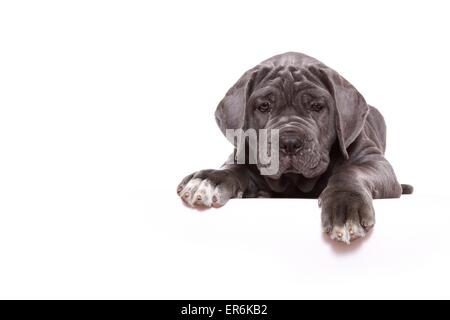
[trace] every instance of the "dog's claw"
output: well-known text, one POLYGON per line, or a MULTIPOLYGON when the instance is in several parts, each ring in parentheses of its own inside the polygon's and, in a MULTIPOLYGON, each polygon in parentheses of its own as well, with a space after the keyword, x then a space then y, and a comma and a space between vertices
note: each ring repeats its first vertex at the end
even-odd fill
POLYGON ((323 232, 327 234, 330 234, 331 230, 331 228, 332 227, 328 226, 323 228, 323 232))

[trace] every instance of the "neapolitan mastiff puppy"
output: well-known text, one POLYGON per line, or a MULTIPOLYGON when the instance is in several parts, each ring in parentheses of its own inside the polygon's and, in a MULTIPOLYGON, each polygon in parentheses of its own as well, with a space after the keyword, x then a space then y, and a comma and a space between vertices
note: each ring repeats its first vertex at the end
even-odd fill
POLYGON ((182 180, 177 190, 180 197, 189 205, 195 207, 220 207, 233 197, 270 197, 319 198, 319 205, 322 210, 322 228, 334 239, 348 243, 357 238, 364 236, 368 230, 374 226, 375 218, 372 199, 400 197, 402 193, 412 193, 412 186, 400 185, 391 166, 384 156, 386 144, 386 129, 384 119, 377 109, 368 105, 362 95, 347 81, 335 71, 312 57, 299 53, 285 53, 268 59, 246 72, 228 92, 218 106, 215 114, 217 122, 224 135, 227 129, 279 129, 279 169, 269 176, 261 174, 262 165, 257 162, 253 164, 239 164, 228 161, 220 170, 204 170, 193 173, 182 180))

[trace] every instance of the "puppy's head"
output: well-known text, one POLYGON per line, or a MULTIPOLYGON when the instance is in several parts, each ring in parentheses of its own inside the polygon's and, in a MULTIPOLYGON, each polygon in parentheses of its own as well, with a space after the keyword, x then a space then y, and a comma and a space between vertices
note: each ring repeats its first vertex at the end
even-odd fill
MULTIPOLYGON (((273 57, 245 73, 229 91, 216 110, 216 119, 223 133, 228 129, 260 129, 279 130, 279 169, 270 177, 276 179, 286 173, 300 174, 307 178, 319 176, 326 170, 329 164, 331 147, 337 140, 344 157, 348 157, 347 148, 358 136, 363 126, 368 110, 368 106, 359 92, 339 74, 316 60, 301 54, 290 53, 273 57)), ((258 162, 258 167, 263 167, 258 162)))

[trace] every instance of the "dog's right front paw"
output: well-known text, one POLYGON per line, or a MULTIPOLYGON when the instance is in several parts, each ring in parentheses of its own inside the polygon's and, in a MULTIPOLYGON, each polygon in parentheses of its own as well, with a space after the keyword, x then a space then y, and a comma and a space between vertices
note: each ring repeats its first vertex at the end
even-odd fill
POLYGON ((177 193, 186 204, 192 207, 202 208, 217 207, 221 207, 231 198, 238 197, 242 197, 239 182, 235 176, 228 170, 224 169, 225 170, 205 170, 199 171, 184 178, 177 188, 177 193))

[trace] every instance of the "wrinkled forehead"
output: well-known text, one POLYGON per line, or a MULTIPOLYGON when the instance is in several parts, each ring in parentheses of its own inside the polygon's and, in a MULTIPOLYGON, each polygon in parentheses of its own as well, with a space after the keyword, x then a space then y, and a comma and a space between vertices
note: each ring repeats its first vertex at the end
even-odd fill
POLYGON ((264 67, 258 74, 255 80, 253 91, 257 91, 262 88, 271 87, 291 96, 293 96, 300 91, 311 89, 319 89, 326 90, 325 86, 319 78, 306 67, 288 66, 276 66, 272 67, 264 67))

